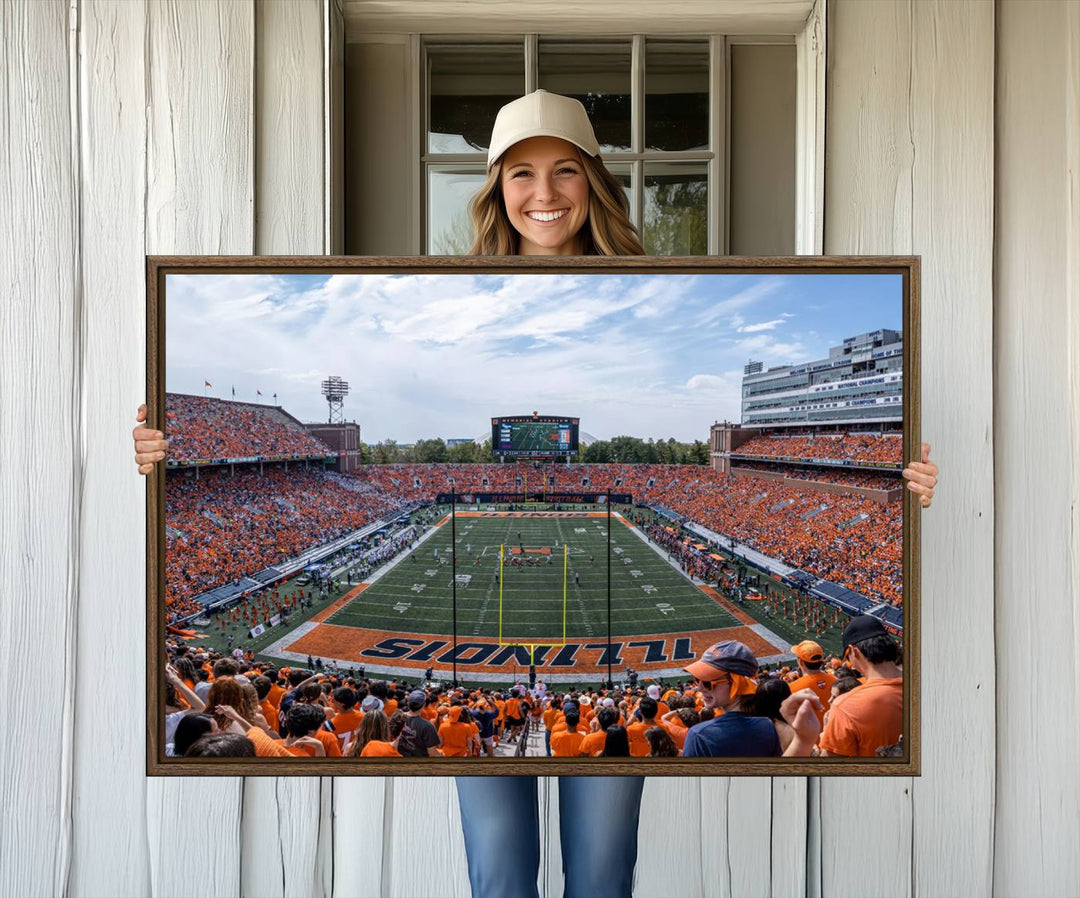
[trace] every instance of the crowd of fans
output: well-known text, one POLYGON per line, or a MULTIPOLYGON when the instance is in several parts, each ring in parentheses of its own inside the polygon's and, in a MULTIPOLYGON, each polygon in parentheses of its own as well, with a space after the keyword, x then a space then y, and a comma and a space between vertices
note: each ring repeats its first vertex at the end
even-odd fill
POLYGON ((588 490, 632 493, 637 504, 656 504, 789 565, 843 585, 874 599, 900 605, 902 598, 902 523, 900 502, 878 503, 854 494, 826 494, 757 478, 725 478, 704 466, 630 465, 571 465, 545 466, 413 464, 365 467, 345 476, 318 470, 240 467, 233 473, 220 469, 204 470, 199 477, 169 477, 166 492, 166 603, 170 620, 197 612, 194 596, 294 556, 413 504, 429 504, 452 483, 459 494, 522 490, 527 479, 553 478, 551 490, 565 492, 588 490))
POLYGON ((166 393, 166 433, 169 440, 169 459, 175 461, 280 456, 322 457, 331 452, 330 448, 276 408, 184 394, 166 393))
POLYGON ((733 451, 738 454, 767 458, 791 458, 883 463, 895 464, 898 471, 902 466, 902 432, 890 432, 882 434, 858 433, 821 433, 810 435, 777 436, 773 435, 756 436, 733 451))
POLYGON ((732 466, 733 471, 779 473, 792 480, 799 480, 881 490, 902 489, 903 482, 898 474, 893 474, 856 470, 837 470, 778 463, 735 461, 732 466))
POLYGON ((899 500, 881 504, 853 494, 830 495, 750 478, 721 479, 709 472, 697 477, 687 477, 654 494, 653 500, 689 519, 789 565, 855 590, 870 598, 898 605, 902 602, 902 506, 899 500))
POLYGON ((168 477, 166 485, 166 607, 170 620, 202 610, 193 600, 207 590, 234 581, 341 536, 405 506, 407 502, 392 491, 358 488, 356 481, 320 471, 266 466, 261 475, 257 469, 242 467, 231 473, 224 468, 202 471, 200 477, 168 477))
POLYGON ((687 667, 687 679, 668 685, 647 681, 641 685, 581 687, 555 692, 536 679, 504 689, 455 687, 428 683, 427 688, 369 679, 359 671, 330 668, 317 659, 309 669, 276 668, 257 663, 239 649, 229 656, 171 641, 167 645, 165 739, 167 756, 332 757, 349 761, 371 757, 494 757, 496 745, 519 742, 529 730, 543 732, 546 756, 583 758, 610 757, 743 756, 823 753, 847 756, 872 756, 895 753, 901 738, 902 680, 900 649, 876 618, 857 617, 844 630, 845 665, 809 640, 792 647, 796 664, 765 671, 742 642, 718 642, 687 667))
MULTIPOLYGON (((551 493, 594 492, 632 493, 635 503, 658 505, 783 562, 894 605, 901 604, 901 503, 874 503, 854 494, 825 494, 793 486, 789 480, 810 479, 840 484, 892 489, 901 486, 900 479, 883 474, 769 464, 791 478, 785 483, 754 478, 721 477, 709 467, 692 465, 539 463, 510 465, 492 464, 367 465, 346 476, 318 468, 234 466, 235 471, 207 467, 198 476, 170 474, 166 487, 166 607, 170 621, 201 611, 194 599, 202 593, 289 558, 411 505, 429 504, 452 489, 460 495, 505 492, 551 493)), ((322 456, 329 450, 275 408, 167 393, 169 456, 176 460, 287 454, 322 456)), ((758 436, 742 446, 740 452, 765 459, 784 457, 901 463, 901 434, 835 434, 784 437, 758 436)))

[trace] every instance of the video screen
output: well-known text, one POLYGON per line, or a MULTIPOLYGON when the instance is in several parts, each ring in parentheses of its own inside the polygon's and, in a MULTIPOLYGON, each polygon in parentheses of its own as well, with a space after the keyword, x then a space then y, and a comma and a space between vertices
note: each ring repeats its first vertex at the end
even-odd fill
POLYGON ((492 418, 492 453, 496 456, 527 456, 552 457, 577 454, 579 446, 579 419, 549 416, 520 416, 492 418))

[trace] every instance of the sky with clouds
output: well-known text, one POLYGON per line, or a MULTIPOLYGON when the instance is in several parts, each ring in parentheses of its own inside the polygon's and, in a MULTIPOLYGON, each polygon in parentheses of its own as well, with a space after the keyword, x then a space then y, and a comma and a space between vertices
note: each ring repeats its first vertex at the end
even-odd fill
POLYGON ((397 275, 368 273, 324 275, 168 275, 166 289, 166 390, 229 399, 235 386, 237 400, 276 402, 302 421, 326 421, 328 408, 318 385, 328 375, 342 376, 352 387, 344 406, 345 419, 360 422, 362 439, 370 444, 389 437, 403 444, 430 437, 471 438, 489 434, 491 416, 532 413, 579 416, 582 430, 604 440, 623 433, 644 438, 708 439, 709 425, 718 420, 739 421, 742 368, 750 358, 770 366, 822 359, 845 338, 880 328, 902 329, 902 285, 900 275, 732 274, 611 274, 559 273, 493 275, 468 272, 397 275))

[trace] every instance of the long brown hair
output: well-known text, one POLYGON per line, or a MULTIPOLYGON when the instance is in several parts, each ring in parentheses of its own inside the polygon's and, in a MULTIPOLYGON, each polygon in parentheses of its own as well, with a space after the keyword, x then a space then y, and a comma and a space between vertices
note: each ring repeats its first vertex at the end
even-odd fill
MULTIPOLYGON (((629 219, 629 203, 621 184, 604 165, 600 158, 578 153, 590 189, 587 220, 579 232, 583 242, 582 255, 643 255, 644 251, 636 229, 629 219)), ((468 208, 473 227, 474 240, 469 255, 519 255, 520 236, 511 224, 506 212, 501 189, 501 177, 504 155, 489 170, 487 179, 470 201, 468 208)))
POLYGON ((248 721, 249 725, 254 725, 253 721, 248 718, 245 713, 246 698, 240 683, 234 677, 224 676, 214 680, 207 695, 205 713, 213 717, 221 729, 226 729, 229 725, 230 719, 217 713, 214 709, 219 705, 229 705, 248 721))
POLYGON ((368 742, 373 741, 382 741, 387 742, 391 741, 390 730, 386 715, 380 710, 365 713, 358 727, 355 738, 347 750, 346 755, 352 757, 358 757, 368 742))

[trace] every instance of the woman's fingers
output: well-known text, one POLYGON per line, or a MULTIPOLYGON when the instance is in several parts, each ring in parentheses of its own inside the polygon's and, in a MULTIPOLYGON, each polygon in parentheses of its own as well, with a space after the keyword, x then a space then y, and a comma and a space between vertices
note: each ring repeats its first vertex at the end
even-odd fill
POLYGON ((921 506, 926 509, 931 505, 935 491, 933 486, 925 485, 910 480, 906 485, 908 489, 919 497, 921 506))
POLYGON ((133 439, 137 442, 142 441, 162 441, 165 439, 164 434, 160 431, 144 427, 136 427, 132 432, 133 439))
POLYGON ((910 472, 923 474, 937 476, 939 472, 938 466, 932 462, 925 463, 919 462, 911 462, 904 470, 910 472))
POLYGON ((926 508, 930 507, 933 499, 939 473, 937 465, 930 460, 930 445, 926 443, 921 443, 921 460, 909 463, 902 472, 902 476, 907 480, 907 488, 919 497, 921 507, 926 508))
POLYGON ((144 453, 148 454, 155 453, 163 453, 167 451, 168 446, 168 442, 164 440, 152 440, 148 441, 135 441, 134 446, 136 453, 144 453))
POLYGON ((135 452, 135 459, 140 474, 147 474, 152 471, 155 463, 161 461, 165 458, 168 442, 161 431, 145 426, 147 415, 147 408, 146 404, 141 404, 138 409, 136 419, 140 423, 132 430, 135 452))

